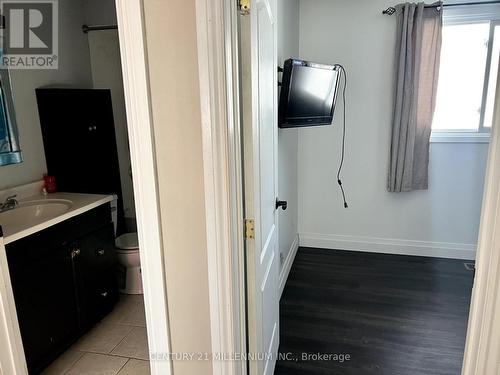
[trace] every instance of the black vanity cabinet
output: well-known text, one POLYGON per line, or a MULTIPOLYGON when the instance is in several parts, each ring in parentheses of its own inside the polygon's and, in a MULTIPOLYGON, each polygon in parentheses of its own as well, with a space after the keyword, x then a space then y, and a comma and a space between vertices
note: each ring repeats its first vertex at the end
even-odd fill
POLYGON ((74 289, 73 267, 70 254, 71 249, 63 244, 57 244, 50 241, 38 241, 38 236, 34 235, 6 246, 9 260, 9 268, 24 349, 30 373, 37 373, 39 367, 43 367, 46 361, 52 359, 52 353, 57 353, 77 335, 79 330, 77 311, 77 302, 74 289), (22 243, 22 247, 17 246, 22 243))
POLYGON ((5 246, 23 344, 30 374, 36 374, 40 372, 84 333, 111 311, 118 298, 118 292, 115 276, 116 257, 114 249, 114 233, 110 215, 111 211, 108 203, 5 246))
POLYGON ((110 224, 80 239, 77 243, 77 250, 78 254, 75 257, 75 275, 76 285, 78 293, 80 325, 85 330, 92 326, 110 312, 118 298, 118 291, 115 273, 116 261, 114 246, 113 224, 110 224))

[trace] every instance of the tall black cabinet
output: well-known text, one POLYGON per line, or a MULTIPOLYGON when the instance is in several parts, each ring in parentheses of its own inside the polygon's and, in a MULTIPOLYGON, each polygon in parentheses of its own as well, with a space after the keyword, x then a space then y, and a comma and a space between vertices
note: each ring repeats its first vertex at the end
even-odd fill
POLYGON ((47 165, 49 175, 55 176, 59 190, 67 192, 107 194, 117 194, 119 198, 118 203, 118 235, 124 231, 124 217, 120 174, 110 89, 101 89, 37 88, 36 94, 47 165))

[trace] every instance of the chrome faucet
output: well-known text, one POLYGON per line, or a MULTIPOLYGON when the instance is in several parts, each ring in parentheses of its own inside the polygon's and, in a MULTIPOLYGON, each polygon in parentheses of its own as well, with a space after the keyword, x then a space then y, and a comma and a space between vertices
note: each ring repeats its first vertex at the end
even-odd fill
POLYGON ((17 195, 13 195, 8 197, 7 197, 3 204, 0 204, 0 212, 9 210, 13 209, 18 206, 19 203, 18 202, 15 198, 17 197, 17 195))

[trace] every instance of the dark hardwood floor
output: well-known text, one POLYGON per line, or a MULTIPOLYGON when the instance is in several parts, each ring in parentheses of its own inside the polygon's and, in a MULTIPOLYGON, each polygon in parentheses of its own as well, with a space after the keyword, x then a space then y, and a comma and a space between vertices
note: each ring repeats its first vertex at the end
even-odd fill
POLYGON ((463 261, 444 259, 380 254, 303 248, 299 248, 280 302, 280 352, 282 359, 277 362, 275 374, 319 374, 366 375, 370 374, 393 375, 460 375, 474 272, 465 270, 463 261), (349 355, 350 359, 343 362, 334 359, 310 360, 301 361, 303 353, 342 354, 349 355))

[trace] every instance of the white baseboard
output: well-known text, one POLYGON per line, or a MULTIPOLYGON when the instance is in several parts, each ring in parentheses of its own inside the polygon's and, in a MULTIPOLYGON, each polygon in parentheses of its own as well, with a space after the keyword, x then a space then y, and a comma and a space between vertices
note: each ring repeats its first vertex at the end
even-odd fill
POLYGON ((444 242, 432 242, 396 239, 358 236, 330 235, 312 233, 300 233, 300 246, 307 247, 312 247, 328 249, 370 252, 392 254, 433 257, 472 260, 475 259, 476 249, 477 245, 473 244, 448 243, 444 242))
POLYGON ((297 235, 291 245, 290 249, 281 269, 279 280, 279 296, 281 297, 283 291, 294 260, 299 246, 299 239, 298 235, 297 235))

